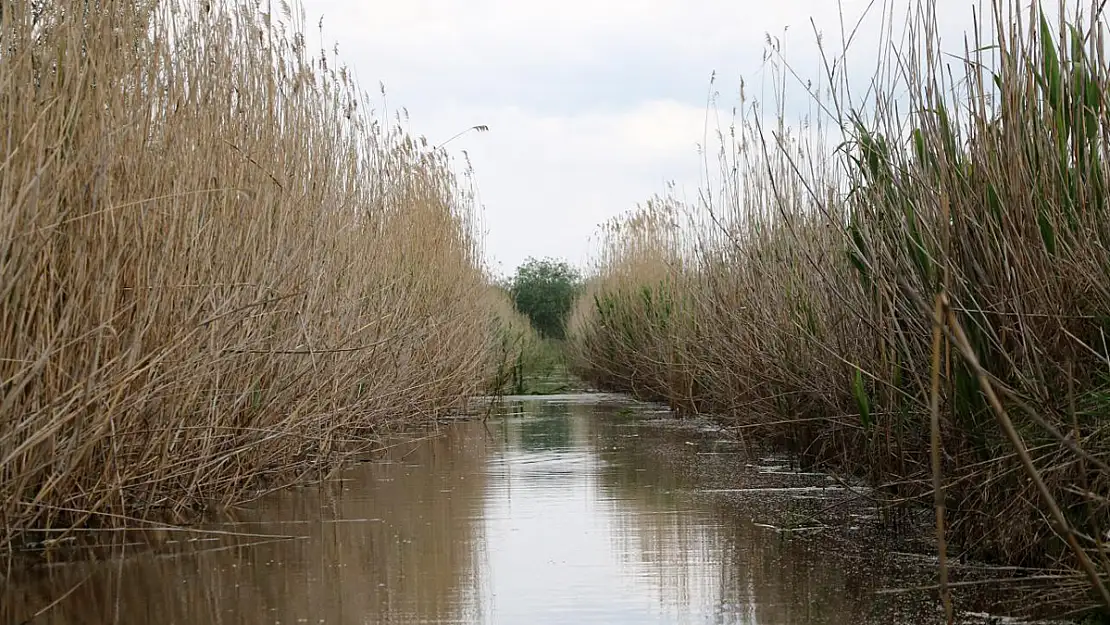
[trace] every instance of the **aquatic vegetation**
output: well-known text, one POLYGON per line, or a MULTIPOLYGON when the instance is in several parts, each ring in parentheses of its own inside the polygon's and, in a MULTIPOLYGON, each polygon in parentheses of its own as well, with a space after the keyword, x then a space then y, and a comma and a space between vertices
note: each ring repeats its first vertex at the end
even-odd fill
POLYGON ((488 392, 495 394, 529 394, 535 392, 541 383, 556 381, 560 374, 565 374, 566 366, 562 351, 553 339, 543 339, 528 318, 514 307, 509 293, 499 286, 490 286, 490 294, 493 299, 494 321, 496 342, 493 353, 493 360, 497 363, 488 385, 488 392))
POLYGON ((1105 337, 1110 311, 1110 266, 1106 252, 1110 131, 1105 13, 1078 13, 1062 5, 1056 17, 1000 2, 967 35, 963 58, 943 57, 930 2, 913 9, 906 39, 885 41, 869 101, 852 101, 844 66, 833 62, 813 90, 823 112, 799 126, 768 120, 758 103, 741 102, 739 119, 719 133, 719 174, 691 205, 659 198, 608 228, 570 329, 576 371, 587 380, 698 412, 715 413, 752 435, 780 442, 816 462, 868 477, 895 503, 914 500, 937 508, 939 546, 951 542, 965 554, 1008 563, 1066 567, 1061 602, 1110 605, 1107 545, 1110 438, 1104 423, 1110 358, 1105 337))
POLYGON ((351 454, 367 450, 387 425, 459 411, 497 367, 492 317, 470 189, 445 152, 400 130, 405 117, 376 107, 332 54, 307 51, 303 16, 285 2, 261 5, 243 0, 3 2, 0 6, 0 126, 0 317, 0 551, 49 529, 56 538, 69 527, 177 518, 334 468, 351 454))

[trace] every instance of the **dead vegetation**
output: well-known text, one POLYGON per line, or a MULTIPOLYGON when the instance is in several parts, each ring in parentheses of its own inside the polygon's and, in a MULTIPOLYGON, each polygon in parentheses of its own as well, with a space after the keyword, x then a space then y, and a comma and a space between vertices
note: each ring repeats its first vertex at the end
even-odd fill
POLYGON ((372 446, 382 426, 459 409, 493 372, 494 321, 469 188, 454 173, 446 153, 400 131, 403 116, 377 111, 331 54, 306 50, 304 17, 284 2, 154 0, 31 2, 3 0, 0 4, 0 327, 0 549, 7 550, 29 539, 60 538, 65 528, 181 517, 209 505, 240 501, 261 486, 273 487, 336 467, 343 458, 372 446))
POLYGON ((821 110, 799 127, 768 119, 758 104, 742 102, 740 119, 719 133, 719 170, 695 206, 660 197, 605 229, 587 296, 582 298, 571 328, 578 374, 595 383, 670 402, 677 410, 718 414, 748 435, 776 441, 828 466, 868 477, 895 503, 914 500, 937 508, 939 545, 951 556, 1069 569, 1061 601, 1069 606, 1110 605, 1107 494, 1110 490, 1110 350, 1110 232, 1107 228, 1110 130, 1106 49, 1107 17, 1099 4, 1044 14, 997 2, 966 36, 962 57, 942 55, 931 2, 912 8, 906 38, 884 40, 869 98, 852 100, 841 57, 825 49, 827 74, 812 88, 821 110))

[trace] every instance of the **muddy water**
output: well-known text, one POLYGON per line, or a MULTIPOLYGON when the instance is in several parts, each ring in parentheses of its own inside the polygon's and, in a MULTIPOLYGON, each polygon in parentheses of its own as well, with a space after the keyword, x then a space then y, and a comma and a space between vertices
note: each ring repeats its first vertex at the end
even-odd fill
POLYGON ((936 605, 929 593, 879 594, 877 589, 930 583, 928 553, 907 553, 905 544, 886 545, 880 524, 854 494, 826 476, 796 471, 786 459, 744 450, 736 441, 692 428, 660 426, 658 414, 615 397, 567 396, 506 402, 502 415, 444 426, 442 437, 396 448, 390 458, 358 466, 333 482, 276 493, 195 532, 160 534, 157 549, 138 542, 115 546, 113 557, 94 562, 58 564, 15 575, 1 592, 0 622, 19 623, 42 611, 35 623, 233 624, 356 623, 436 624, 655 623, 772 624, 937 622, 936 605), (838 514, 834 532, 828 514, 838 514))

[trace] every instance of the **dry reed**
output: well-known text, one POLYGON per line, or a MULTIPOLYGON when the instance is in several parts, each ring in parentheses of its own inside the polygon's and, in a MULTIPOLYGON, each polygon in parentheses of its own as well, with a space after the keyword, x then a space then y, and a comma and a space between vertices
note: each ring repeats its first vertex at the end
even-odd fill
POLYGON ((832 467, 865 476, 883 486, 892 504, 914 500, 937 508, 938 536, 951 558, 978 557, 1011 563, 1070 567, 1092 587, 1091 602, 1108 603, 1106 585, 1110 439, 1104 418, 1110 406, 1110 265, 1107 261, 1110 110, 1105 99, 1110 78, 1105 51, 1108 18, 1098 5, 1050 16, 999 1, 968 36, 962 61, 941 56, 932 3, 919 2, 902 45, 886 40, 869 102, 852 102, 842 65, 833 64, 814 91, 832 95, 819 101, 824 111, 802 129, 767 121, 759 106, 743 104, 743 117, 720 135, 720 172, 693 207, 650 203, 623 222, 610 225, 571 327, 577 372, 587 379, 693 411, 711 412, 832 467), (822 138, 835 129, 836 151, 822 138))
POLYGON ((0 318, 0 549, 10 549, 45 529, 178 518, 210 505, 238 501, 261 484, 273 486, 334 467, 351 453, 368 449, 386 424, 456 410, 483 385, 493 369, 493 324, 471 195, 454 174, 448 155, 401 131, 402 116, 373 112, 371 103, 332 54, 307 51, 303 15, 287 3, 205 0, 1 2, 0 15, 0 318))

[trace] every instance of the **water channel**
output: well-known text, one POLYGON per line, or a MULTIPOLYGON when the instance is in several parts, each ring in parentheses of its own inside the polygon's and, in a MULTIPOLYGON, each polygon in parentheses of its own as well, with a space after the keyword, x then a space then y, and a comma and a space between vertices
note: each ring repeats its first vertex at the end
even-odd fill
POLYGON ((201 624, 391 623, 400 624, 834 624, 939 622, 935 595, 927 591, 889 594, 875 591, 932 583, 928 546, 913 553, 901 538, 892 542, 856 490, 825 475, 800 471, 786 458, 755 452, 703 423, 676 425, 656 408, 612 395, 508 399, 492 418, 443 425, 439 436, 397 447, 386 457, 351 468, 336 480, 274 493, 198 531, 164 535, 159 548, 115 546, 116 556, 94 562, 47 565, 14 577, 0 595, 0 622, 67 623, 201 624), (859 533, 845 542, 829 534, 829 514, 839 515, 837 535, 859 533))

